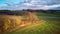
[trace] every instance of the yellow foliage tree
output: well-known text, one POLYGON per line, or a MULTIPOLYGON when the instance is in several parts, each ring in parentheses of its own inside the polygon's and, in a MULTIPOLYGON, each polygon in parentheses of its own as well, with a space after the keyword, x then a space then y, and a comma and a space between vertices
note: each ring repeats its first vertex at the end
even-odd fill
POLYGON ((16 25, 19 25, 21 22, 21 18, 16 18, 15 21, 16 25))
POLYGON ((8 30, 10 24, 10 20, 9 19, 5 19, 4 22, 4 27, 3 25, 4 30, 8 30))

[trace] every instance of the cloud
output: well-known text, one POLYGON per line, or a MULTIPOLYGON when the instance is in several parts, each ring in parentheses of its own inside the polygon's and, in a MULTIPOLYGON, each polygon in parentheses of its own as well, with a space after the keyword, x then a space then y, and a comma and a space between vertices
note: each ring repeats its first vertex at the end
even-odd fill
POLYGON ((20 10, 20 9, 42 9, 42 10, 49 10, 49 9, 54 9, 55 8, 56 9, 57 7, 60 7, 60 0, 18 0, 19 1, 15 0, 15 1, 13 0, 13 1, 12 0, 11 1, 10 0, 4 3, 6 6, 3 6, 3 8, 1 8, 2 6, 0 6, 0 9, 5 9, 6 8, 6 9, 10 9, 10 10, 20 10), (17 2, 16 1, 17 1, 17 2))
POLYGON ((24 5, 31 6, 33 6, 33 4, 29 3, 24 3, 24 5))

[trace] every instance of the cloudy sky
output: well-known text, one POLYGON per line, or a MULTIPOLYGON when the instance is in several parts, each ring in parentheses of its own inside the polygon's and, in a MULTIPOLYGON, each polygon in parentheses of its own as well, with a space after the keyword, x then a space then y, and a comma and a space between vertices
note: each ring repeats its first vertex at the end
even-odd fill
POLYGON ((60 0, 0 0, 0 10, 6 9, 11 10, 15 10, 28 9, 36 9, 49 10, 60 10, 60 0))

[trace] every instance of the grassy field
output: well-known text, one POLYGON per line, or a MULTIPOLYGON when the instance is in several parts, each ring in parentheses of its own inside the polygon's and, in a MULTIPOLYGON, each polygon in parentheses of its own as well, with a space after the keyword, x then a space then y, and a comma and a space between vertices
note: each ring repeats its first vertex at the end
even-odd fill
POLYGON ((60 17, 60 11, 59 13, 57 12, 52 14, 40 12, 37 12, 36 15, 39 16, 44 16, 55 17, 60 17))
POLYGON ((60 18, 59 20, 57 19, 47 19, 49 20, 45 20, 44 22, 36 24, 31 24, 27 26, 25 26, 21 28, 15 30, 11 32, 6 33, 9 34, 60 34, 60 20, 59 22, 60 18))
MULTIPOLYGON (((38 23, 37 24, 29 24, 30 25, 25 26, 15 30, 11 32, 7 32, 7 34, 60 34, 60 18, 57 17, 57 18, 47 18, 47 17, 44 18, 42 17, 43 18, 39 17, 41 19, 44 20, 44 22, 38 23)), ((49 16, 49 17, 52 17, 53 16, 54 17, 58 16, 58 15, 55 15, 54 14, 52 15, 50 14, 50 16, 49 16, 49 14, 40 13, 40 14, 38 13, 38 16, 49 16), (54 16, 53 15, 54 15, 54 16)))

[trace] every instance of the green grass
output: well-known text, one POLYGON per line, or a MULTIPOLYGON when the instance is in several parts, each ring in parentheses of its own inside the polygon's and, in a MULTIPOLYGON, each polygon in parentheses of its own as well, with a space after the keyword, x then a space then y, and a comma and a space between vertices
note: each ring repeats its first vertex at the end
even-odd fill
POLYGON ((27 26, 17 29, 11 32, 6 33, 9 34, 60 34, 60 20, 59 22, 60 19, 46 19, 44 22, 36 24, 31 24, 27 26))
POLYGON ((39 16, 44 16, 55 17, 60 17, 60 13, 56 12, 58 13, 50 14, 41 12, 37 12, 36 15, 39 16))

